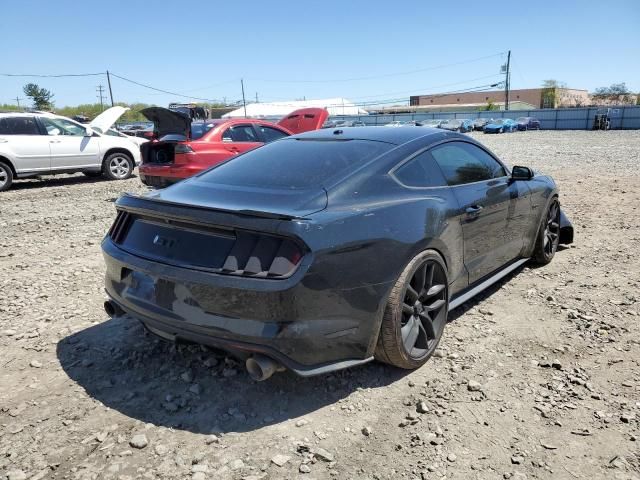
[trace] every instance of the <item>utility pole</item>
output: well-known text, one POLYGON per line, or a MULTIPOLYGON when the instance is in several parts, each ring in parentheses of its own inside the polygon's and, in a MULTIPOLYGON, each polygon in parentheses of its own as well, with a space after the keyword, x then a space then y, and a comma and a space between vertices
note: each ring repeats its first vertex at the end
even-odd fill
POLYGON ((255 102, 258 103, 259 103, 258 97, 258 93, 256 91, 255 96, 255 102))
POLYGON ((114 105, 114 103, 112 89, 110 79, 110 74, 108 70, 106 72, 108 83, 108 85, 110 97, 112 108, 114 105))
POLYGON ((15 99, 17 103, 18 108, 19 106, 20 108, 20 100, 23 100, 23 98, 19 98, 17 95, 15 99))
POLYGON ((511 51, 509 50, 508 52, 505 73, 505 110, 507 111, 509 110, 510 82, 510 59, 511 51))
POLYGON ((96 87, 98 94, 99 95, 95 95, 100 99, 101 109, 101 111, 104 111, 104 108, 103 99, 107 98, 103 95, 104 89, 105 88, 101 85, 100 85, 96 87))
POLYGON ((241 81, 242 94, 244 113, 244 117, 247 118, 246 104, 244 87, 243 80, 242 78, 241 81))

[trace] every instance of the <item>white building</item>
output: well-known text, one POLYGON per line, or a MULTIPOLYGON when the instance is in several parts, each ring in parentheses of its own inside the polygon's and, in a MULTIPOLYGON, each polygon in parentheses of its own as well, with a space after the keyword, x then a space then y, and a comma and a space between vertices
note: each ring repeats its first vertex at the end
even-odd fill
POLYGON ((245 117, 256 118, 279 118, 289 114, 295 110, 305 108, 326 108, 331 116, 335 116, 346 115, 350 116, 359 115, 367 115, 368 112, 350 101, 343 98, 328 98, 330 99, 310 100, 280 102, 252 103, 246 105, 246 116, 243 106, 237 109, 223 115, 222 118, 241 118, 245 117))

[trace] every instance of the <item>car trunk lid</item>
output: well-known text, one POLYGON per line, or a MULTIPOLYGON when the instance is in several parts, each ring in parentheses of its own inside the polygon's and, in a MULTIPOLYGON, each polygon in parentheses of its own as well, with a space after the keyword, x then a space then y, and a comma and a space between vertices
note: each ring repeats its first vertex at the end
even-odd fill
POLYGON ((154 123, 154 130, 156 134, 156 138, 160 139, 170 135, 170 140, 175 141, 184 141, 190 139, 191 119, 186 115, 180 112, 160 107, 149 107, 140 111, 148 120, 154 123))
POLYGON ((301 218, 322 210, 327 207, 327 193, 322 187, 292 190, 246 186, 239 186, 216 184, 200 182, 197 176, 166 189, 155 191, 147 194, 147 198, 161 202, 182 205, 188 205, 195 208, 217 210, 241 214, 258 216, 268 218, 301 218))

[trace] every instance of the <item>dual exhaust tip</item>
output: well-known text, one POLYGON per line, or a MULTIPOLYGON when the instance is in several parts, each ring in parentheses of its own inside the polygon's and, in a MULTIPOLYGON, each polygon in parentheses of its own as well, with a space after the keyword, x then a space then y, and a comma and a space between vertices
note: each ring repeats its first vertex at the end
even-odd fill
MULTIPOLYGON (((262 354, 256 354, 246 359, 245 364, 247 371, 252 379, 256 381, 264 381, 270 378, 274 373, 286 370, 283 366, 274 360, 262 354)), ((104 309, 108 316, 112 318, 121 316, 125 314, 125 311, 116 303, 111 300, 104 301, 104 309)))
POLYGON ((117 304, 111 300, 108 300, 104 302, 104 309, 108 316, 112 318, 121 316, 125 314, 124 310, 117 304))
POLYGON ((252 379, 256 381, 263 381, 268 379, 276 372, 284 371, 285 369, 282 365, 267 356, 261 354, 257 354, 248 358, 245 363, 247 371, 252 379))

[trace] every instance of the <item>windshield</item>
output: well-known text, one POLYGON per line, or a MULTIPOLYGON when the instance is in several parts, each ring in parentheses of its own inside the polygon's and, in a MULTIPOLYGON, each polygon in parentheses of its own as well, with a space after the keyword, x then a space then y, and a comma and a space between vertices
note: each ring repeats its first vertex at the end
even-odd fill
POLYGON ((234 159, 210 170, 198 177, 202 181, 219 184, 238 186, 247 186, 282 189, 303 189, 323 186, 330 177, 341 176, 394 147, 394 145, 382 142, 363 140, 323 140, 283 139, 266 145, 239 156, 234 159))
POLYGON ((504 120, 500 119, 498 120, 491 121, 493 122, 491 123, 498 125, 502 125, 504 122, 504 120))
POLYGON ((526 117, 518 117, 516 121, 520 123, 524 122, 528 122, 528 118, 526 117))
POLYGON ((202 123, 191 123, 191 139, 196 140, 201 138, 218 124, 214 122, 206 122, 202 123))

